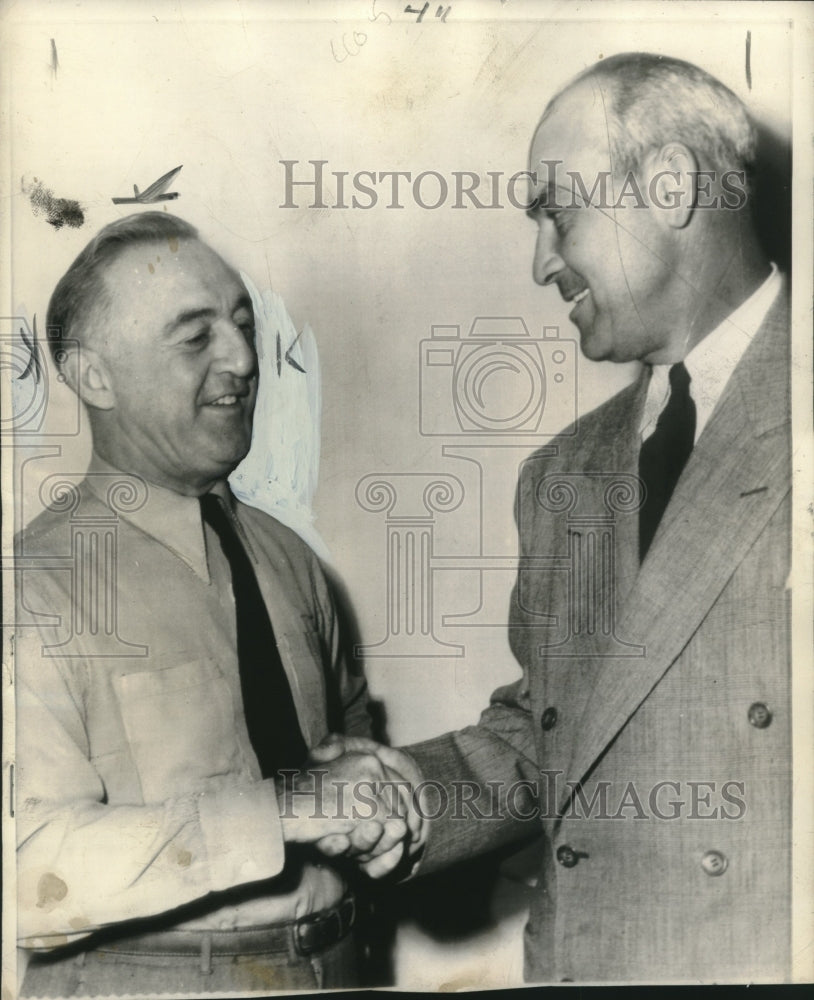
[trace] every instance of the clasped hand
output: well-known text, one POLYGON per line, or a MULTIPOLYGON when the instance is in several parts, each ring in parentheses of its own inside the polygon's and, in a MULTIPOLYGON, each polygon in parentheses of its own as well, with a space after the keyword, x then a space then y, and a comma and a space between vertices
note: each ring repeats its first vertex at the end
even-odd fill
POLYGON ((285 841, 314 844, 325 856, 347 856, 355 859, 363 871, 373 878, 380 878, 392 871, 405 856, 415 856, 426 838, 426 823, 417 808, 414 792, 422 779, 417 767, 408 754, 362 737, 332 735, 312 750, 303 770, 284 774, 278 797, 285 841))

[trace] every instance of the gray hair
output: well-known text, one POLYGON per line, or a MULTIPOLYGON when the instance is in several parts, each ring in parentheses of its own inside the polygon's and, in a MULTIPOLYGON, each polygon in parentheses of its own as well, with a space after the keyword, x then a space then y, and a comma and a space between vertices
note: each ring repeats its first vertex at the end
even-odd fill
POLYGON ((636 170, 647 153, 671 141, 680 141, 699 155, 716 171, 738 170, 750 175, 755 157, 756 132, 743 102, 728 88, 710 74, 688 62, 670 57, 647 53, 623 53, 608 58, 584 71, 548 103, 546 116, 559 98, 583 81, 596 81, 605 99, 614 172, 623 173, 636 170))
POLYGON ((149 211, 130 215, 108 224, 86 245, 57 284, 49 302, 46 321, 46 332, 50 350, 58 367, 64 360, 63 344, 74 332, 78 324, 85 325, 98 317, 99 311, 110 305, 103 273, 126 248, 140 244, 198 238, 198 230, 178 217, 163 212, 149 211))

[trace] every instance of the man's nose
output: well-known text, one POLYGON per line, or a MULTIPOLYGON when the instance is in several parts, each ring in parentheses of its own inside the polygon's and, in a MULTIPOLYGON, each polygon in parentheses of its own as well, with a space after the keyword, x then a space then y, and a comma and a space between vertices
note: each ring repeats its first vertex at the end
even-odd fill
POLYGON ((541 285, 546 285, 552 282, 560 271, 564 269, 565 263, 559 255, 558 248, 558 240, 553 222, 545 218, 540 224, 535 249, 533 264, 533 275, 535 282, 541 285))
POLYGON ((255 374, 257 366, 257 358, 253 337, 248 336, 246 332, 230 321, 223 321, 219 326, 217 338, 217 346, 216 365, 221 370, 242 378, 248 378, 255 374))

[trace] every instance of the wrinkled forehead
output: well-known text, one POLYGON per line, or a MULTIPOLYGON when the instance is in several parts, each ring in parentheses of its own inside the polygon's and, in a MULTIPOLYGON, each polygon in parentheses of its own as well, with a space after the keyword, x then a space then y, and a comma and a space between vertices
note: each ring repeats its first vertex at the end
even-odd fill
POLYGON ((556 162, 562 171, 579 171, 587 174, 611 170, 609 114, 609 95, 596 79, 588 79, 567 90, 556 98, 546 111, 533 136, 530 152, 529 169, 541 176, 552 171, 551 163, 556 162))
POLYGON ((181 239, 139 243, 126 247, 109 264, 104 273, 106 318, 120 331, 138 332, 140 340, 156 335, 181 314, 206 311, 214 315, 231 315, 235 309, 244 306, 251 308, 248 294, 237 272, 212 249, 197 239, 181 239))
POLYGON ((165 301, 169 305, 172 299, 231 299, 246 292, 238 273, 207 245, 196 239, 170 239, 137 243, 123 249, 105 268, 104 279, 108 309, 114 311, 120 307, 132 310, 137 303, 140 311, 156 312, 165 301))
POLYGON ((162 240, 139 242, 126 247, 109 263, 105 273, 109 283, 115 285, 121 281, 142 279, 146 276, 190 282, 218 280, 226 282, 240 281, 239 276, 210 246, 195 238, 170 238, 162 240))

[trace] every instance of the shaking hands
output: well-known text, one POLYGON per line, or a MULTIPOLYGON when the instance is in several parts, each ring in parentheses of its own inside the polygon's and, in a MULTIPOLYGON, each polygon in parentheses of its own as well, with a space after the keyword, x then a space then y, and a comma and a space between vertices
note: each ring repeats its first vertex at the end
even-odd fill
POLYGON ((388 874, 406 857, 415 857, 426 839, 427 823, 417 806, 416 790, 421 783, 421 775, 414 761, 405 753, 362 737, 332 735, 312 750, 306 766, 298 772, 285 772, 278 786, 278 799, 285 842, 314 844, 325 856, 346 856, 354 859, 371 878, 380 878, 388 874))

